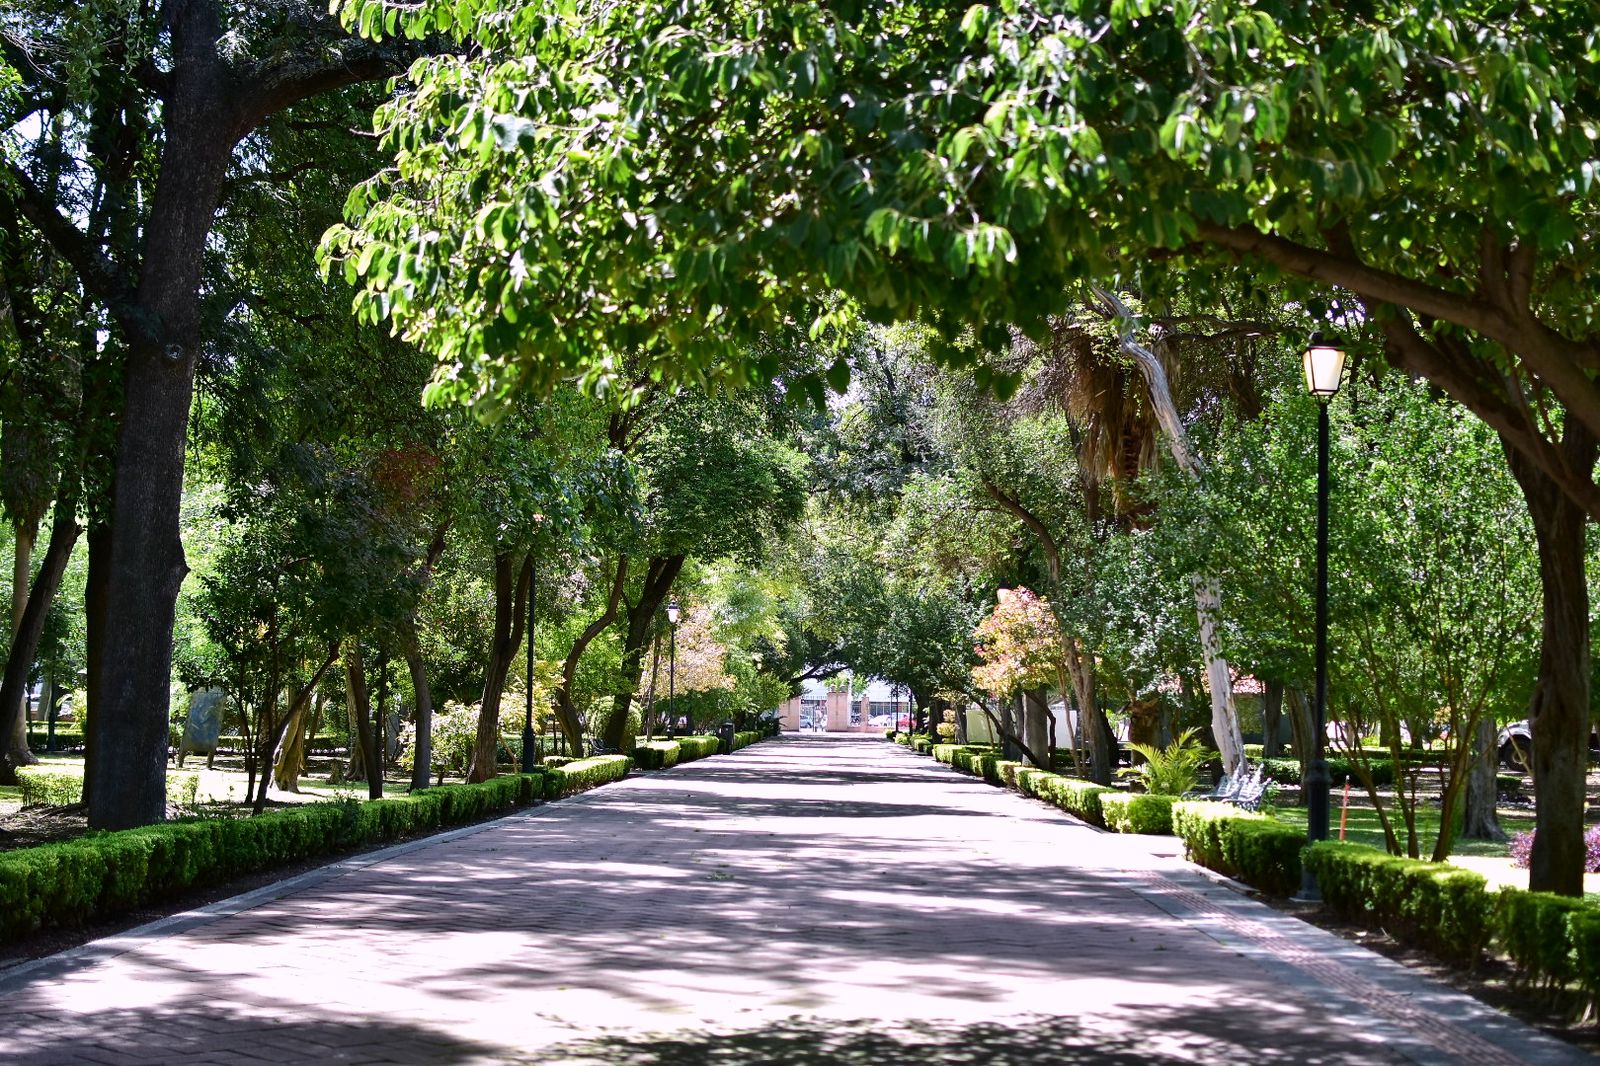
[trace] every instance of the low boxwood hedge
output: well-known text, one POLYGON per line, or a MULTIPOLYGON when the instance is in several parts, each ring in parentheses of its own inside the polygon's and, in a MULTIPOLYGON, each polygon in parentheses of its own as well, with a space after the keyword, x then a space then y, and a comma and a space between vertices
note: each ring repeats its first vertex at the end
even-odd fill
POLYGON ((1118 794, 1116 789, 1085 780, 1025 767, 1016 773, 1019 790, 1050 803, 1062 810, 1092 824, 1105 826, 1101 797, 1110 794, 1118 794))
POLYGON ((993 745, 973 744, 934 744, 930 750, 932 755, 938 761, 953 766, 956 752, 979 752, 992 753, 996 750, 993 745))
POLYGON ((1262 814, 1246 811, 1228 804, 1205 801, 1182 801, 1172 804, 1172 829, 1184 842, 1188 859, 1274 895, 1287 896, 1299 888, 1302 873, 1300 853, 1305 843, 1305 832, 1262 814))
POLYGON ((1322 841, 1304 849, 1303 861, 1315 878, 1324 902, 1343 918, 1385 931, 1396 940, 1424 949, 1453 962, 1474 966, 1492 937, 1496 904, 1483 876, 1458 867, 1394 856, 1373 847, 1334 841, 1322 841))
POLYGON ((720 749, 720 739, 713 735, 692 735, 674 738, 681 748, 679 763, 685 763, 717 754, 720 749))
POLYGON ((112 916, 198 888, 279 866, 324 857, 367 844, 387 842, 407 834, 467 822, 519 805, 533 803, 548 792, 549 774, 503 776, 478 784, 446 785, 394 799, 313 804, 251 817, 194 819, 117 832, 91 834, 73 841, 0 853, 0 940, 13 941, 43 926, 69 926, 112 916))
POLYGON ((1118 832, 1153 835, 1170 835, 1172 831, 1172 809, 1176 798, 1171 796, 1129 793, 1110 791, 1098 796, 1105 826, 1118 832))
POLYGON ((622 755, 601 755, 571 761, 562 766, 549 768, 544 773, 544 796, 551 799, 570 794, 623 778, 632 769, 633 761, 630 757, 622 755))
POLYGON ((765 738, 761 731, 741 731, 734 734, 732 746, 734 751, 756 743, 765 738))
POLYGON ((634 765, 641 770, 660 770, 670 768, 678 764, 682 751, 681 745, 676 741, 668 740, 653 740, 637 742, 633 750, 634 765))
MULTIPOLYGON (((83 779, 80 775, 36 766, 18 767, 17 774, 23 807, 40 805, 53 806, 65 806, 78 803, 82 800, 83 779)), ((167 774, 166 788, 169 804, 192 809, 196 802, 198 789, 198 774, 179 771, 167 774)))

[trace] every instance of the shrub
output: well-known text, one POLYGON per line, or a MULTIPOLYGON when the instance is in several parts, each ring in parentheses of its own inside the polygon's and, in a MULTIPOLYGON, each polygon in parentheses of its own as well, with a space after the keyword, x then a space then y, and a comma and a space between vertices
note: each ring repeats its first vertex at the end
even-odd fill
MULTIPOLYGON (((1513 833, 1510 840, 1510 853, 1515 865, 1522 868, 1529 868, 1534 837, 1534 831, 1513 833)), ((1584 837, 1586 849, 1585 873, 1600 873, 1600 825, 1587 830, 1584 837)))
POLYGON ((735 733, 732 746, 735 751, 756 743, 765 738, 761 731, 742 731, 735 733))
POLYGON ((978 750, 959 750, 954 753, 951 764, 954 768, 983 778, 993 784, 1002 784, 998 769, 999 757, 993 749, 980 749, 978 750))
POLYGON ((544 795, 548 798, 554 798, 585 790, 624 777, 632 767, 632 758, 620 755, 601 755, 572 761, 563 766, 551 769, 545 774, 544 795))
POLYGON ((1455 866, 1394 856, 1373 847, 1324 840, 1305 849, 1303 861, 1316 880, 1325 903, 1344 918, 1388 932, 1394 939, 1423 949, 1454 962, 1475 965, 1490 940, 1494 924, 1494 900, 1482 876, 1455 866))
POLYGON ((920 754, 930 754, 935 744, 934 739, 926 735, 920 734, 914 734, 911 739, 911 746, 913 750, 920 754))
MULTIPOLYGON (((19 767, 17 771, 23 806, 65 806, 78 803, 82 800, 83 779, 80 775, 37 767, 19 767)), ((175 772, 166 776, 166 790, 169 803, 177 807, 192 808, 196 805, 198 786, 198 774, 175 772)))
POLYGON ((1198 729, 1190 728, 1180 733, 1164 748, 1143 744, 1129 744, 1129 748, 1143 757, 1145 762, 1118 772, 1122 775, 1135 777, 1141 781, 1146 793, 1167 796, 1180 796, 1194 789, 1198 785, 1200 769, 1217 754, 1205 748, 1197 739, 1198 729))
POLYGON ((971 744, 966 745, 948 744, 937 744, 932 747, 931 752, 937 761, 953 766, 956 752, 992 752, 996 749, 991 745, 971 744))
POLYGON ((1098 796, 1105 826, 1121 833, 1149 834, 1162 835, 1172 833, 1172 809, 1174 798, 1168 795, 1148 794, 1136 794, 1108 791, 1098 796))
POLYGON ((1305 832, 1261 813, 1245 811, 1228 804, 1205 801, 1179 801, 1172 804, 1172 830, 1183 840, 1189 860, 1251 885, 1271 895, 1286 896, 1297 890, 1301 882, 1301 852, 1305 843, 1305 832))
POLYGON ((0 940, 14 940, 46 925, 73 925, 118 914, 201 887, 289 863, 325 857, 363 844, 389 841, 412 832, 471 821, 522 804, 534 803, 545 793, 545 774, 503 776, 482 783, 444 786, 398 798, 360 803, 350 801, 309 805, 252 817, 221 817, 172 822, 127 831, 92 834, 73 841, 0 853, 0 940))
POLYGON ((642 770, 662 770, 677 765, 681 756, 682 748, 675 740, 640 741, 633 749, 633 757, 635 766, 642 770))
MULTIPOLYGON (((1275 758, 1262 761, 1266 777, 1281 784, 1300 785, 1300 768, 1298 760, 1293 758, 1275 758)), ((1345 757, 1334 756, 1327 759, 1330 775, 1330 782, 1334 785, 1343 785, 1347 780, 1355 786, 1360 786, 1360 778, 1353 772, 1350 761, 1345 757)), ((1394 784, 1395 776, 1392 758, 1369 758, 1369 767, 1375 786, 1386 787, 1394 784)))
POLYGON ((678 762, 683 763, 717 754, 720 749, 720 741, 715 735, 692 735, 673 739, 679 744, 681 752, 678 762))
POLYGON ((1017 773, 1022 769, 1026 768, 1028 764, 1014 760, 998 760, 995 765, 995 770, 1001 784, 1013 788, 1017 788, 1017 773))
POLYGON ((1104 826, 1105 822, 1101 802, 1101 796, 1116 793, 1115 789, 1088 781, 1030 768, 1022 768, 1016 773, 1019 790, 1048 802, 1062 810, 1092 824, 1104 826))
MULTIPOLYGON (((1587 935, 1592 923, 1583 915, 1596 913, 1580 899, 1551 894, 1508 889, 1500 894, 1496 917, 1498 946, 1511 960, 1525 983, 1550 989, 1562 987, 1578 976, 1577 957, 1572 938, 1572 922, 1574 918, 1587 935)), ((1590 983, 1589 992, 1593 993, 1600 984, 1590 983)))

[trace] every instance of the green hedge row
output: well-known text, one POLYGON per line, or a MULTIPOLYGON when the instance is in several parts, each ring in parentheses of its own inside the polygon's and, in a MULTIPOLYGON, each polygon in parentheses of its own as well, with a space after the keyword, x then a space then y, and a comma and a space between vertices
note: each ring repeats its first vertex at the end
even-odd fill
POLYGON ((642 770, 660 770, 670 768, 678 764, 682 751, 681 745, 675 741, 666 740, 640 741, 635 746, 632 753, 635 765, 642 770))
MULTIPOLYGON (((53 806, 65 806, 82 802, 83 779, 80 775, 31 766, 18 768, 17 773, 23 807, 40 805, 53 806)), ((177 806, 191 808, 195 806, 198 789, 198 774, 181 772, 168 773, 166 780, 168 802, 177 806)))
POLYGON ((1050 803, 1062 810, 1092 824, 1103 826, 1106 824, 1102 806, 1102 796, 1119 794, 1116 789, 1085 780, 1025 767, 1016 774, 1020 791, 1050 803))
POLYGON ((544 797, 552 799, 624 778, 632 768, 633 762, 632 757, 621 755, 601 755, 570 761, 559 767, 548 767, 544 772, 544 797))
POLYGON ((1304 849, 1302 860, 1314 876, 1325 903, 1342 917, 1383 930, 1398 941, 1420 947, 1453 962, 1475 965, 1493 934, 1494 902, 1483 876, 1458 867, 1394 856, 1375 848, 1324 840, 1304 849))
POLYGON ((1183 840, 1189 860, 1248 883, 1272 895, 1287 896, 1297 890, 1302 880, 1301 851, 1305 843, 1305 832, 1259 813, 1246 811, 1228 804, 1205 801, 1178 801, 1171 806, 1172 831, 1183 840))
POLYGON ((733 750, 738 750, 756 743, 765 738, 761 731, 741 731, 734 734, 732 745, 733 750))
MULTIPOLYGON (((73 841, 0 853, 0 938, 12 941, 46 925, 69 926, 109 917, 198 888, 276 867, 321 858, 367 844, 388 842, 404 835, 472 821, 552 794, 551 774, 502 776, 483 783, 442 786, 400 798, 373 801, 314 804, 253 817, 196 819, 116 832, 93 834, 73 841)), ((577 784, 567 779, 560 784, 564 792, 577 784)))
POLYGON ((717 754, 720 749, 720 740, 713 735, 692 735, 683 737, 674 738, 681 748, 680 763, 687 762, 717 754))
POLYGON ((1172 813, 1175 797, 1159 795, 1127 793, 1112 791, 1099 795, 1099 802, 1106 827, 1122 833, 1169 835, 1173 832, 1172 813))
MULTIPOLYGON (((56 746, 60 749, 68 749, 82 746, 86 743, 81 728, 74 726, 58 725, 55 731, 56 746)), ((30 748, 36 751, 42 751, 47 747, 49 740, 48 729, 35 723, 35 728, 29 730, 27 737, 30 748)))
MULTIPOLYGON (((1299 761, 1294 758, 1276 758, 1261 761, 1267 779, 1283 784, 1298 785, 1301 777, 1299 761)), ((1343 785, 1347 780, 1354 785, 1360 785, 1360 778, 1355 773, 1349 760, 1342 757, 1331 757, 1327 759, 1332 785, 1343 785)), ((1393 785, 1395 778, 1393 759, 1385 758, 1371 758, 1369 765, 1375 787, 1384 787, 1393 785)))

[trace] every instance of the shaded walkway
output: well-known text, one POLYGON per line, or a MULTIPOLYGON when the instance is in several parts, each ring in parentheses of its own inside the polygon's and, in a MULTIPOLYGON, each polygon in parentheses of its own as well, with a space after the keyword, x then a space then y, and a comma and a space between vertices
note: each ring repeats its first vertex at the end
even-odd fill
POLYGON ((1034 802, 960 775, 876 738, 791 737, 616 785, 493 823, 380 853, 0 976, 10 1029, 0 1036, 0 1061, 8 1063, 622 1063, 635 1066, 879 1063, 969 1064, 1253 1062, 1586 1062, 1586 1057, 1370 954, 1238 897, 1174 859, 1152 856, 1141 841, 1101 833, 1034 802))

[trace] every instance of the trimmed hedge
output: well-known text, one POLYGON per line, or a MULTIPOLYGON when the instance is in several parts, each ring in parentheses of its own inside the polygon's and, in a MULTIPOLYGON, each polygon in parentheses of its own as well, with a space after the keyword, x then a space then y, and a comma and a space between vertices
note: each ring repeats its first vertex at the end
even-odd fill
POLYGON ((547 769, 544 775, 544 796, 551 799, 581 791, 625 777, 634 764, 630 757, 621 755, 601 755, 571 761, 562 766, 547 769))
POLYGON ((1105 825, 1101 798, 1108 794, 1119 794, 1116 789, 1085 780, 1047 772, 1039 769, 1025 768, 1017 772, 1018 787, 1024 793, 1039 798, 1084 821, 1101 826, 1105 825))
POLYGON ((632 755, 636 767, 642 770, 660 770, 670 768, 678 764, 682 751, 681 745, 676 741, 666 740, 640 741, 635 745, 632 755))
MULTIPOLYGON (((30 766, 17 768, 22 806, 66 806, 82 802, 83 778, 76 774, 30 766)), ((166 790, 169 803, 177 806, 191 808, 195 806, 198 789, 198 774, 181 772, 168 773, 166 780, 166 790)))
POLYGON ((765 738, 761 731, 741 731, 734 734, 732 745, 734 751, 754 744, 765 738))
POLYGON ((1176 797, 1161 795, 1114 792, 1100 794, 1098 798, 1105 826, 1120 833, 1167 835, 1172 833, 1172 809, 1176 797))
MULTIPOLYGON (((1297 785, 1301 784, 1299 760, 1292 758, 1274 758, 1262 761, 1265 775, 1268 779, 1281 784, 1297 785)), ((1327 758, 1332 785, 1343 785, 1347 780, 1354 785, 1360 785, 1360 778, 1356 776, 1348 759, 1336 756, 1327 758)), ((1386 787, 1394 784, 1395 777, 1393 760, 1388 758, 1372 758, 1369 763, 1375 787, 1386 787)))
POLYGON ((0 940, 15 940, 45 925, 69 926, 112 916, 198 888, 283 865, 324 857, 367 844, 387 842, 406 834, 474 820, 519 805, 534 803, 546 792, 547 774, 502 776, 483 783, 441 786, 401 798, 364 802, 319 803, 253 817, 196 819, 116 832, 92 834, 73 841, 0 853, 0 940))
POLYGON ((1171 806, 1172 829, 1184 842, 1188 859, 1274 895, 1286 896, 1297 890, 1301 882, 1301 851, 1305 843, 1305 831, 1284 824, 1267 815, 1246 811, 1228 804, 1206 801, 1178 801, 1171 806))
POLYGON ((1526 984, 1554 991, 1576 981, 1592 1003, 1600 996, 1600 958, 1595 957, 1600 946, 1600 910, 1578 898, 1508 889, 1501 892, 1495 914, 1499 947, 1508 955, 1526 984))
POLYGON ((1303 862, 1314 876, 1325 903, 1343 917, 1386 932, 1396 940, 1428 950, 1443 959, 1474 966, 1494 934, 1495 904, 1484 877, 1462 868, 1396 856, 1368 846, 1324 840, 1304 849, 1303 862))
POLYGON ((954 757, 957 752, 972 752, 993 753, 996 749, 993 745, 973 744, 936 744, 929 750, 937 761, 954 766, 954 757))
POLYGON ((691 735, 674 739, 680 746, 681 751, 679 762, 684 763, 717 754, 720 749, 720 739, 713 735, 691 735))

